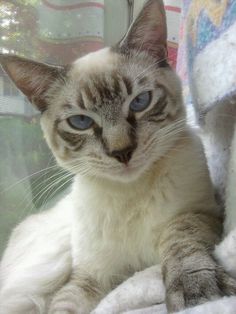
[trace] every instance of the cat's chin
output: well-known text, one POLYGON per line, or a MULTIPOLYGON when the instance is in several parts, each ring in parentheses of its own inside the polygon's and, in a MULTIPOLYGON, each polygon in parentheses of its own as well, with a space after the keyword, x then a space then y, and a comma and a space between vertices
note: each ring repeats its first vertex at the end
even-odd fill
POLYGON ((126 173, 117 173, 113 175, 103 175, 103 177, 112 181, 124 183, 128 183, 136 181, 143 175, 138 171, 129 171, 126 173))
POLYGON ((137 167, 129 165, 129 166, 120 167, 122 168, 118 171, 111 172, 107 173, 104 171, 100 176, 101 179, 105 179, 110 181, 124 183, 130 183, 138 180, 143 177, 147 170, 146 168, 142 166, 137 167))

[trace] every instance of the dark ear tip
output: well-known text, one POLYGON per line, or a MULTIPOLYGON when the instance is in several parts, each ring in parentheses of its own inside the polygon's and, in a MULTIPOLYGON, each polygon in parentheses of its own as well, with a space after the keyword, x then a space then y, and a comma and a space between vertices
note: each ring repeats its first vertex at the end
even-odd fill
POLYGON ((21 58, 16 55, 10 54, 6 54, 0 53, 0 63, 3 67, 6 66, 6 63, 13 61, 19 60, 21 58))
MULTIPOLYGON (((164 4, 162 0, 147 0, 145 3, 143 8, 140 12, 135 20, 134 20, 127 33, 119 43, 118 46, 118 51, 124 54, 128 55, 135 50, 141 52, 145 52, 152 56, 156 59, 163 59, 167 57, 166 49, 167 37, 167 33, 166 16, 165 11, 164 4)), ((113 49, 117 50, 117 46, 113 49)))
POLYGON ((0 60, 4 60, 12 57, 15 55, 9 54, 0 53, 0 60))
POLYGON ((159 7, 163 7, 164 9, 164 4, 163 0, 149 0, 145 2, 144 7, 147 6, 147 7, 151 5, 155 5, 155 4, 159 6, 159 7))
POLYGON ((0 57, 0 65, 3 69, 4 70, 6 71, 7 69, 7 62, 9 59, 9 55, 5 54, 2 54, 1 52, 0 57))
POLYGON ((1 64, 5 62, 6 60, 6 56, 8 55, 1 53, 0 54, 0 62, 1 64))
POLYGON ((1 62, 12 61, 27 61, 27 59, 23 57, 13 54, 8 54, 0 53, 0 60, 1 62))
POLYGON ((14 61, 18 60, 19 57, 15 56, 17 55, 9 54, 5 54, 1 53, 0 56, 0 66, 2 66, 3 70, 9 75, 10 75, 9 73, 9 69, 11 65, 14 61))

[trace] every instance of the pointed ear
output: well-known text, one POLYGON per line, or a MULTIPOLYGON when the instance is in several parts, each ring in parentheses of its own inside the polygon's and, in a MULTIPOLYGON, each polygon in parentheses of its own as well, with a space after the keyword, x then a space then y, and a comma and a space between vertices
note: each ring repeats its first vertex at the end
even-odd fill
POLYGON ((5 71, 18 88, 27 96, 30 102, 34 105, 42 112, 46 110, 48 105, 46 97, 46 93, 50 86, 59 78, 60 78, 64 68, 45 64, 19 57, 18 56, 1 54, 0 57, 0 63, 5 71))
POLYGON ((143 51, 148 53, 158 60, 167 58, 167 34, 166 17, 165 12, 164 5, 162 0, 148 0, 137 18, 133 23, 125 36, 119 44, 121 51, 127 54, 130 50, 143 51))

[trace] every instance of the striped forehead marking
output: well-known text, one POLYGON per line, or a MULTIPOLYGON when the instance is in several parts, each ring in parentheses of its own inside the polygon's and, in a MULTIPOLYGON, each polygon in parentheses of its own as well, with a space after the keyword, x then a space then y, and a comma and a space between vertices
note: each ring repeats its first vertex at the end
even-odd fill
POLYGON ((84 110, 86 103, 90 107, 100 107, 104 105, 110 105, 118 102, 122 103, 128 95, 132 95, 133 87, 132 81, 128 78, 119 74, 115 71, 109 73, 99 73, 92 75, 87 80, 83 82, 80 86, 79 94, 77 100, 78 106, 84 110))

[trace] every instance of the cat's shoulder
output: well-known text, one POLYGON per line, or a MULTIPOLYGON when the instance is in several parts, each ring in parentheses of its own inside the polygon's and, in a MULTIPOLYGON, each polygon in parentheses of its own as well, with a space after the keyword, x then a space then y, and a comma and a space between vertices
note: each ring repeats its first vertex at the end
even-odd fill
POLYGON ((206 163, 206 159, 202 142, 200 136, 197 131, 189 127, 184 130, 181 134, 176 142, 164 158, 167 168, 171 167, 171 168, 176 166, 181 165, 185 166, 190 172, 190 168, 195 166, 200 167, 205 167, 206 163))
POLYGON ((5 255, 19 252, 19 250, 23 253, 25 248, 26 251, 30 248, 45 245, 50 243, 54 241, 58 242, 58 236, 62 238, 70 236, 71 228, 71 219, 72 221, 70 198, 67 196, 50 209, 31 215, 26 218, 19 224, 15 227, 10 237, 7 248, 5 252, 5 255))

